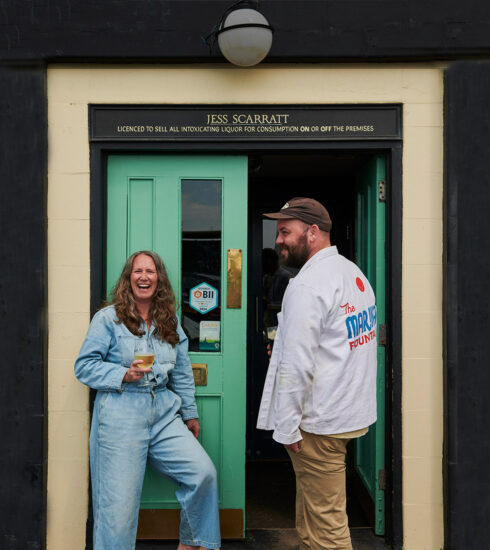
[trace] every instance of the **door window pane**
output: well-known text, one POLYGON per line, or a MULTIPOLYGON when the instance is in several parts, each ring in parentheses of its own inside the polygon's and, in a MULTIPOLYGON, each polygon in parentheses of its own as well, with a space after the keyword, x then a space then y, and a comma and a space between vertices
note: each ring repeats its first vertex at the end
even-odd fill
POLYGON ((189 339, 189 351, 220 351, 221 322, 221 246, 222 232, 221 199, 222 193, 220 180, 205 180, 187 179, 182 181, 182 325, 189 339))

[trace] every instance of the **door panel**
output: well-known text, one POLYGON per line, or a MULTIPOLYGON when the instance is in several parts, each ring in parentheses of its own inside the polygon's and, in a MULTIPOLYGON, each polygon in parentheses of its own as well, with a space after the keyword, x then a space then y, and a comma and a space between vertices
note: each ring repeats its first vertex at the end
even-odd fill
POLYGON ((385 500, 384 481, 385 459, 385 346, 380 344, 380 325, 385 325, 385 229, 386 203, 379 200, 379 182, 386 179, 386 162, 384 157, 379 155, 368 162, 359 178, 357 194, 356 233, 356 261, 369 280, 375 292, 377 308, 377 334, 378 338, 377 359, 377 421, 369 430, 368 434, 356 441, 356 454, 355 463, 356 469, 374 504, 375 534, 382 535, 385 531, 385 500))
MULTIPOLYGON (((241 274, 242 308, 227 308, 227 249, 242 249, 244 267, 247 260, 247 158, 242 156, 115 155, 108 158, 107 259, 107 291, 114 285, 128 255, 142 249, 152 249, 163 257, 178 303, 181 322, 190 340, 190 357, 193 364, 205 364, 207 368, 207 384, 195 388, 201 427, 200 440, 215 464, 218 473, 220 508, 242 510, 236 517, 244 521, 246 328, 246 270, 241 274), (217 290, 217 303, 207 311, 198 312, 191 303, 191 290, 205 283, 217 290), (220 339, 216 350, 208 351, 198 338, 204 329, 201 321, 220 322, 220 339)), ((145 476, 141 505, 142 509, 177 509, 174 484, 148 469, 145 476)))

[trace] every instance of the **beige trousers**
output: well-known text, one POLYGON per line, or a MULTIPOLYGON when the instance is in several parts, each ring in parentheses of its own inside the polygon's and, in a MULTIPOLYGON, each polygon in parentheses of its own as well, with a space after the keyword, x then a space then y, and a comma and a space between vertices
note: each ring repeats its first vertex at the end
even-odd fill
POLYGON ((288 450, 294 469, 296 477, 296 527, 300 541, 300 550, 352 550, 351 542, 346 511, 346 489, 345 466, 346 446, 349 440, 302 432, 303 438, 299 453, 293 453, 288 450))

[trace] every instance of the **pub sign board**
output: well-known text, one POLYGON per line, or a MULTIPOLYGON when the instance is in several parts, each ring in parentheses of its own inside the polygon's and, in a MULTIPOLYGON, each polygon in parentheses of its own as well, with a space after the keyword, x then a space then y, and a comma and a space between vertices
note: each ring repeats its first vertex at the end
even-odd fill
POLYGON ((90 105, 90 141, 244 141, 248 142, 302 140, 318 141, 339 140, 402 140, 401 105, 378 105, 230 105, 224 106, 202 105, 185 106, 171 105, 142 105, 134 106, 90 105))

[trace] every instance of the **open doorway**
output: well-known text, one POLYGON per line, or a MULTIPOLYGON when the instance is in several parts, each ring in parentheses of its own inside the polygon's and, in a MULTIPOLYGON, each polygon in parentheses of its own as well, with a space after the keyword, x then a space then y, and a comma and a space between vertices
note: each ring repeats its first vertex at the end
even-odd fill
MULTIPOLYGON (((284 448, 272 440, 271 433, 255 429, 268 362, 266 347, 268 327, 273 327, 287 280, 296 273, 278 266, 275 248, 275 222, 261 218, 264 212, 277 211, 289 199, 296 196, 314 197, 326 206, 333 220, 332 240, 341 254, 353 261, 363 264, 363 248, 370 248, 365 227, 376 214, 371 203, 378 198, 379 165, 385 166, 385 159, 368 151, 338 151, 267 153, 249 157, 249 229, 247 383, 247 454, 246 525, 248 529, 282 529, 294 527, 294 506, 295 488, 294 473, 284 448), (362 198, 369 179, 376 184, 376 197, 362 198)), ((370 435, 370 441, 361 445, 352 440, 348 450, 347 488, 349 524, 352 530, 363 529, 384 535, 384 499, 381 508, 377 496, 384 473, 384 406, 380 408, 378 401, 379 433, 370 435), (376 461, 376 453, 382 456, 382 469, 376 461), (375 448, 382 438, 382 448, 375 448), (365 475, 366 467, 372 474, 365 475)), ((372 259, 370 265, 362 265, 363 270, 373 270, 372 259)))

